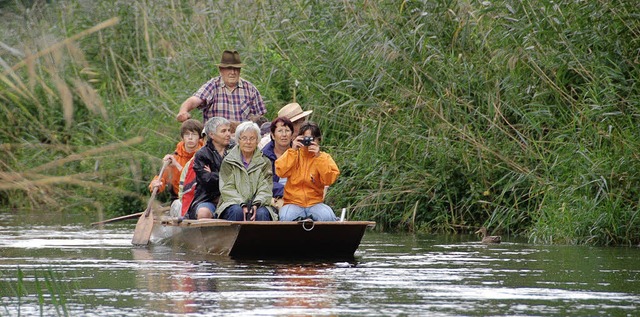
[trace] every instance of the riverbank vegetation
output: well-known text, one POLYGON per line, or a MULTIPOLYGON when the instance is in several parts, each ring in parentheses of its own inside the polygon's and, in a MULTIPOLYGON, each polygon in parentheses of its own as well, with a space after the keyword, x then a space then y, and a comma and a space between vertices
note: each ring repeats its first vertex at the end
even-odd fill
POLYGON ((527 236, 531 242, 607 245, 631 245, 640 242, 638 150, 640 103, 640 10, 635 0, 617 1, 522 0, 518 1, 435 0, 431 1, 217 1, 173 0, 129 2, 128 1, 63 1, 1 2, 0 52, 2 71, 0 78, 0 200, 5 209, 62 212, 70 209, 110 216, 141 211, 149 195, 147 183, 160 168, 162 155, 173 151, 179 126, 175 118, 180 103, 216 72, 215 66, 223 49, 238 49, 246 65, 241 75, 259 87, 272 117, 282 105, 295 100, 314 112, 311 119, 319 123, 325 133, 324 148, 333 155, 341 169, 341 178, 329 191, 328 201, 337 208, 348 207, 350 218, 376 220, 379 229, 421 232, 470 232, 483 224, 499 233, 527 236))

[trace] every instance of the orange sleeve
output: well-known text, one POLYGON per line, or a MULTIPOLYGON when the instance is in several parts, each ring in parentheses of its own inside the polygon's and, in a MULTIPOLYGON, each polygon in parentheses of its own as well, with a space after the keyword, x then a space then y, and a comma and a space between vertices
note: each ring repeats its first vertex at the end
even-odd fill
POLYGON ((275 171, 277 175, 282 178, 286 178, 290 176, 292 171, 292 168, 295 167, 299 157, 298 151, 291 148, 288 148, 282 156, 275 161, 275 171))
MULTIPOLYGON (((164 191, 166 186, 166 178, 164 177, 160 180, 162 181, 162 185, 158 188, 158 191, 159 193, 164 191)), ((149 188, 150 192, 154 191, 152 185, 153 181, 158 179, 158 176, 155 176, 152 181, 151 183, 150 181, 149 188)), ((165 176, 168 173, 164 173, 165 176)))
POLYGON ((322 153, 318 158, 318 162, 314 165, 318 168, 317 169, 320 179, 321 184, 324 186, 329 186, 333 184, 337 179, 340 173, 337 165, 330 155, 326 153, 322 153))

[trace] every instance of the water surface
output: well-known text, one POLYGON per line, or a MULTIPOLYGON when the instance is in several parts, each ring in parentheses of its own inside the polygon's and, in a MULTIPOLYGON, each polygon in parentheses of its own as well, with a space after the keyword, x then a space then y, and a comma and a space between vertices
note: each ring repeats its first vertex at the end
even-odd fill
POLYGON ((226 257, 196 254, 164 246, 132 247, 130 243, 135 222, 124 222, 93 229, 83 219, 30 219, 29 225, 15 214, 0 214, 0 316, 56 315, 111 316, 133 315, 156 316, 188 315, 245 316, 506 316, 637 316, 640 302, 640 249, 534 245, 508 238, 500 245, 481 245, 473 235, 448 236, 428 236, 367 232, 353 260, 344 261, 238 260, 226 257), (17 296, 18 267, 24 275, 23 281, 27 294, 17 296), (45 290, 41 305, 35 287, 36 282, 45 290))

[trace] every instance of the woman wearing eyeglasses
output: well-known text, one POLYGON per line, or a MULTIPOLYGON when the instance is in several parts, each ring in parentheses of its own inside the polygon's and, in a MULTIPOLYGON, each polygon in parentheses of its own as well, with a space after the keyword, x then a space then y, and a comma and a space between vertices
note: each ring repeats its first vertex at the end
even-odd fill
POLYGON ((242 123, 236 128, 235 135, 238 144, 231 149, 223 161, 220 170, 220 189, 221 195, 217 210, 221 211, 219 218, 234 221, 251 221, 255 220, 262 221, 277 220, 277 215, 270 205, 272 194, 272 168, 270 160, 258 150, 258 143, 260 139, 260 129, 257 124, 248 121, 242 123))

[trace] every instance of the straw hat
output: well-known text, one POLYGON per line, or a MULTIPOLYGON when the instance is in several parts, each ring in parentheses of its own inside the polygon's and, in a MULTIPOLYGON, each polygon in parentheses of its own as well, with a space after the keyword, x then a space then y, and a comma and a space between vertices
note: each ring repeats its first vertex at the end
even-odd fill
POLYGON ((225 50, 222 54, 221 58, 221 62, 216 66, 221 67, 226 67, 241 68, 247 65, 241 63, 240 55, 237 51, 233 51, 225 50))
POLYGON ((302 110, 301 106, 297 103, 290 103, 282 107, 278 112, 278 117, 287 117, 292 122, 294 122, 298 120, 307 116, 313 112, 312 110, 304 111, 302 110))

